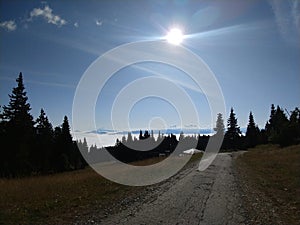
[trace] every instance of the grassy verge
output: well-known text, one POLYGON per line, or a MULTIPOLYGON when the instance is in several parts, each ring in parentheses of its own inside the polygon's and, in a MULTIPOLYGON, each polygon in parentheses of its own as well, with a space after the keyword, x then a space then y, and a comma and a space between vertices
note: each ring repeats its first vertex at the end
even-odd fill
MULTIPOLYGON (((110 213, 115 204, 122 201, 123 199, 133 197, 146 189, 143 187, 133 187, 117 184, 105 179, 89 168, 83 170, 68 172, 52 175, 14 179, 0 179, 0 224, 70 224, 76 221, 86 221, 90 220, 92 214, 96 214, 100 218, 110 213)), ((135 163, 140 166, 152 164, 162 159, 156 158, 135 163)), ((201 155, 194 155, 189 162, 193 162, 201 157, 201 155)))
POLYGON ((112 201, 116 201, 122 197, 130 195, 134 189, 137 190, 136 188, 120 185, 109 181, 100 176, 91 169, 88 168, 84 170, 69 172, 54 175, 7 180, 2 178, 0 181, 0 223, 5 224, 43 224, 47 223, 60 224, 65 224, 76 220, 76 218, 84 218, 88 212, 102 209, 112 201))
POLYGON ((250 150, 238 158, 237 165, 241 180, 246 183, 248 190, 246 191, 250 192, 252 204, 250 202, 253 211, 259 211, 261 218, 266 217, 269 212, 272 212, 276 214, 281 222, 280 224, 300 224, 300 145, 283 148, 279 148, 278 146, 267 145, 265 146, 260 146, 250 150), (271 203, 271 204, 264 203, 264 201, 271 203), (255 208, 260 205, 261 207, 255 208))

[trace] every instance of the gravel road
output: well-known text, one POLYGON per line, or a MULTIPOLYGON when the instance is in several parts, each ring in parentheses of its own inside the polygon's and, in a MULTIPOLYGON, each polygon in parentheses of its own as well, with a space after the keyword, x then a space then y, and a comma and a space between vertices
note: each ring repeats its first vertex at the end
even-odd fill
POLYGON ((118 213, 109 215, 105 218, 102 218, 100 224, 133 224, 137 225, 156 224, 216 224, 246 224, 246 214, 243 208, 239 189, 237 184, 232 166, 233 156, 231 153, 219 153, 213 163, 208 169, 202 172, 196 171, 198 163, 197 161, 171 178, 166 181, 156 185, 148 187, 146 193, 143 197, 126 207, 118 213))

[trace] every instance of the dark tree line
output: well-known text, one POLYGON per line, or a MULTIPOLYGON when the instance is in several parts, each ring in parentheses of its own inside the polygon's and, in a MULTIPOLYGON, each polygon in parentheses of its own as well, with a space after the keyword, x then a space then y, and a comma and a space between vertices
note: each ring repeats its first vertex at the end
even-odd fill
POLYGON ((10 100, 7 106, 3 106, 0 115, 0 141, 1 145, 0 170, 0 176, 12 177, 25 175, 45 173, 50 173, 83 168, 85 163, 76 144, 72 139, 68 120, 67 116, 64 117, 62 125, 54 128, 47 118, 45 111, 42 108, 39 116, 35 121, 30 112, 31 109, 23 82, 22 72, 16 80, 17 86, 13 88, 12 92, 9 96, 10 100))
MULTIPOLYGON (((297 108, 290 113, 289 119, 284 112, 278 105, 276 109, 272 103, 270 118, 265 127, 265 129, 260 130, 254 120, 253 112, 250 112, 249 116, 249 121, 247 127, 246 134, 242 135, 235 113, 232 107, 227 122, 227 127, 226 132, 222 113, 217 114, 216 126, 213 130, 217 133, 213 135, 224 134, 224 139, 222 145, 221 151, 231 151, 255 147, 257 145, 270 143, 274 144, 278 144, 283 147, 284 146, 296 144, 300 143, 300 110, 297 108)), ((128 133, 127 139, 124 135, 121 141, 117 139, 115 146, 107 148, 110 153, 117 159, 124 162, 130 162, 134 161, 162 155, 167 155, 173 152, 177 146, 183 151, 195 147, 200 150, 205 150, 210 137, 203 135, 185 136, 181 133, 178 141, 175 135, 164 136, 159 134, 157 140, 155 140, 154 136, 147 131, 143 135, 141 130, 140 132, 139 139, 132 139, 131 133, 128 133), (138 151, 135 149, 142 149, 147 146, 156 146, 148 151, 138 151), (148 139, 148 143, 144 142, 148 139)))
POLYGON ((163 156, 167 156, 172 153, 175 149, 178 143, 175 135, 171 134, 167 136, 159 135, 157 139, 154 138, 153 133, 150 135, 148 131, 145 131, 143 135, 141 130, 140 132, 139 139, 132 139, 131 133, 128 133, 127 139, 124 135, 121 141, 117 140, 115 146, 110 147, 106 147, 109 153, 117 159, 125 163, 141 160, 154 157, 163 156))
POLYGON ((250 112, 249 116, 249 120, 245 136, 242 135, 239 127, 237 121, 233 108, 231 110, 229 118, 227 122, 227 130, 225 133, 222 149, 228 149, 232 150, 237 149, 245 149, 255 147, 256 145, 269 143, 273 144, 277 144, 282 147, 286 146, 300 143, 300 110, 296 107, 292 112, 288 113, 289 117, 285 114, 284 110, 278 105, 276 109, 273 103, 271 109, 270 118, 266 124, 264 129, 259 129, 254 120, 253 112, 250 112))
POLYGON ((265 129, 267 140, 269 143, 278 144, 282 146, 286 146, 299 143, 300 141, 300 112, 299 108, 295 108, 292 112, 288 113, 289 115, 289 119, 287 116, 284 112, 284 110, 278 106, 276 108, 272 103, 270 117, 267 123, 266 124, 265 129))
MULTIPOLYGON (((1 108, 0 115, 0 141, 1 145, 0 170, 0 176, 11 177, 35 174, 43 174, 59 172, 83 168, 87 165, 85 159, 91 163, 103 162, 107 160, 104 151, 108 151, 115 158, 126 163, 153 157, 166 156, 172 153, 176 147, 183 151, 195 147, 200 150, 205 150, 207 143, 211 137, 199 134, 192 136, 186 136, 181 132, 179 140, 172 134, 166 136, 159 133, 158 138, 154 138, 153 131, 140 132, 139 138, 133 137, 131 133, 128 133, 127 137, 123 136, 121 140, 117 140, 115 146, 97 148, 96 144, 89 147, 85 138, 76 142, 71 139, 70 128, 67 116, 64 117, 62 125, 54 128, 42 108, 39 116, 35 121, 30 112, 31 108, 28 100, 23 82, 22 72, 17 79, 17 86, 13 88, 8 105, 1 108)), ((254 120, 253 112, 249 113, 249 121, 247 127, 246 134, 242 135, 235 112, 231 109, 227 123, 227 129, 225 129, 223 116, 220 112, 217 116, 216 126, 214 129, 216 135, 224 135, 222 147, 222 151, 228 151, 251 148, 257 145, 270 143, 284 146, 296 144, 300 144, 300 112, 299 108, 295 108, 292 112, 286 114, 283 109, 278 106, 276 108, 272 103, 270 117, 264 129, 259 129, 254 120)))

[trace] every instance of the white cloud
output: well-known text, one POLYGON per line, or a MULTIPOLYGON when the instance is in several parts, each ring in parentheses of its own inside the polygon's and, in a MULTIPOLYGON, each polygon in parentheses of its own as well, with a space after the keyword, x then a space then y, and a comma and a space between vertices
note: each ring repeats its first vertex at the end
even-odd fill
POLYGON ((43 8, 45 9, 39 8, 35 8, 30 12, 30 16, 29 21, 30 21, 35 17, 41 17, 43 18, 49 23, 59 26, 59 27, 64 25, 68 22, 67 21, 63 19, 58 15, 56 15, 52 13, 52 9, 47 5, 43 8))
POLYGON ((100 20, 96 20, 96 24, 97 26, 101 26, 103 23, 104 22, 100 20))
POLYGON ((74 27, 78 28, 79 26, 78 22, 75 22, 74 25, 74 27))
POLYGON ((0 22, 0 27, 9 30, 7 31, 12 31, 16 30, 17 26, 15 22, 13 20, 9 20, 9 21, 0 22))

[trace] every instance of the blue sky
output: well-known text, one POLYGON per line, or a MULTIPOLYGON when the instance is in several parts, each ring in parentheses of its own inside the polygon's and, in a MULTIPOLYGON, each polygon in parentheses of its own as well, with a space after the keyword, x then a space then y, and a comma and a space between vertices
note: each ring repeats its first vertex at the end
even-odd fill
MULTIPOLYGON (((270 108, 272 102, 290 110, 300 105, 300 1, 192 1, 186 0, 164 1, 142 1, 126 0, 99 1, 93 0, 83 1, 6 1, 0 0, 0 105, 6 105, 17 76, 22 70, 29 99, 34 117, 38 116, 40 108, 44 108, 54 126, 59 125, 66 114, 71 120, 73 98, 78 82, 91 63, 104 53, 117 46, 131 42, 153 40, 164 37, 169 29, 176 26, 183 30, 185 37, 182 45, 197 54, 210 68, 216 76, 224 95, 227 112, 234 106, 240 127, 246 127, 250 110, 254 112, 255 120, 262 129, 269 116, 270 108)), ((209 127, 211 122, 208 104, 205 97, 186 74, 172 67, 155 63, 142 63, 137 66, 129 66, 116 73, 106 84, 99 97, 96 108, 96 122, 98 128, 111 128, 110 112, 114 100, 120 90, 134 80, 155 75, 164 76, 180 85, 190 96, 199 112, 200 122, 192 121, 181 126, 199 125, 204 128, 209 127)), ((135 128, 148 127, 151 120, 154 125, 158 118, 163 118, 167 127, 180 125, 179 117, 172 104, 157 98, 146 98, 135 105, 129 117, 130 127, 135 128)), ((85 126, 85 118, 83 117, 81 130, 94 129, 85 126)), ((136 94, 143 93, 143 87, 136 94)), ((119 129, 124 125, 118 124, 119 129)))

